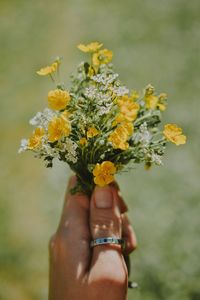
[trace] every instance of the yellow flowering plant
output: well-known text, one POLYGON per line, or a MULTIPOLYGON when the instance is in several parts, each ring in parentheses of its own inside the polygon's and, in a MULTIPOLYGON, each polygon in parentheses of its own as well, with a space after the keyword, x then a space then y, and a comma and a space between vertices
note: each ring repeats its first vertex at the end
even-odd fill
POLYGON ((165 93, 157 94, 153 86, 149 84, 142 92, 134 91, 130 92, 128 88, 120 81, 119 76, 114 70, 111 62, 113 55, 112 51, 102 48, 103 44, 95 41, 86 45, 80 44, 77 48, 88 55, 88 61, 79 64, 76 71, 71 77, 71 87, 67 90, 65 85, 56 81, 56 74, 60 66, 61 61, 58 57, 52 64, 39 70, 37 74, 41 76, 50 76, 54 81, 56 85, 52 90, 47 93, 48 108, 45 108, 43 112, 39 112, 29 121, 35 128, 30 138, 22 140, 19 152, 30 150, 38 157, 43 159, 47 167, 52 167, 54 158, 66 162, 78 177, 77 187, 71 192, 82 191, 90 195, 95 185, 104 186, 114 181, 115 174, 123 172, 128 164, 144 163, 147 169, 153 164, 161 165, 167 141, 170 141, 178 146, 186 142, 186 137, 182 133, 182 129, 174 124, 167 124, 160 130, 158 126, 161 121, 161 115, 167 106, 167 97, 165 93))

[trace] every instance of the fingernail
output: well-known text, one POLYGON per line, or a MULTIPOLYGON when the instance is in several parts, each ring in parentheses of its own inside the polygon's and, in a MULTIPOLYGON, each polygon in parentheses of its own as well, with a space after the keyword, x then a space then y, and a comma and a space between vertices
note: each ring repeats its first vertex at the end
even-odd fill
POLYGON ((102 208, 104 209, 111 208, 113 204, 113 197, 112 192, 109 186, 105 186, 107 187, 96 187, 95 190, 94 198, 95 200, 95 204, 97 208, 102 208))

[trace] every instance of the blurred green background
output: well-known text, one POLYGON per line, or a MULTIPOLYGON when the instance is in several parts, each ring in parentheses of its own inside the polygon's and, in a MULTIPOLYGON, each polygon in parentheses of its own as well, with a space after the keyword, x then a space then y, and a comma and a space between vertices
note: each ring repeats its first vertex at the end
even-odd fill
POLYGON ((121 80, 129 87, 141 90, 146 84, 151 83, 155 86, 158 92, 167 92, 169 97, 169 105, 164 117, 164 122, 176 122, 183 128, 188 137, 187 145, 179 148, 169 144, 163 167, 156 167, 147 172, 142 166, 138 166, 130 173, 118 177, 125 198, 129 206, 129 214, 137 233, 139 248, 132 256, 132 278, 141 286, 138 290, 129 292, 129 299, 144 300, 168 299, 173 300, 200 299, 200 224, 199 177, 200 173, 199 134, 200 85, 199 81, 200 59, 200 0, 142 0, 129 0, 125 1, 113 0, 60 0, 56 1, 0 0, 0 88, 0 121, 1 150, 0 161, 1 186, 0 217, 0 300, 36 300, 47 299, 48 273, 48 255, 47 246, 50 235, 55 231, 60 215, 65 187, 70 173, 69 169, 61 163, 56 163, 53 169, 45 169, 42 162, 33 158, 29 152, 18 156, 17 151, 20 139, 29 135, 32 129, 27 122, 31 117, 46 106, 46 97, 48 90, 53 87, 49 79, 37 76, 35 72, 42 66, 48 64, 57 55, 63 56, 62 77, 69 84, 69 76, 84 56, 76 49, 76 45, 81 42, 85 43, 95 40, 103 42, 105 46, 114 51, 114 62, 116 71, 120 74, 121 80))

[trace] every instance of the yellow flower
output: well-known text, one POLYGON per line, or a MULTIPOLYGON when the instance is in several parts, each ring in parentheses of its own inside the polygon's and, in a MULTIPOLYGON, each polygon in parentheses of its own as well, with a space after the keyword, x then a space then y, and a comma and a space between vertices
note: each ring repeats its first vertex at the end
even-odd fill
POLYGON ((175 124, 166 124, 164 128, 164 129, 163 133, 166 139, 172 142, 177 145, 185 144, 186 142, 186 136, 182 134, 182 129, 176 126, 178 125, 175 124))
POLYGON ((116 169, 115 164, 109 161, 105 161, 100 164, 98 163, 96 164, 94 169, 93 170, 94 180, 95 184, 96 184, 102 187, 114 181, 114 174, 116 173, 116 169))
POLYGON ((79 50, 83 51, 84 52, 95 52, 99 50, 99 49, 104 45, 99 43, 99 42, 92 42, 86 45, 82 44, 80 44, 77 46, 79 50))
POLYGON ((93 67, 91 66, 89 66, 88 72, 88 76, 91 77, 95 75, 95 71, 93 67))
POLYGON ((165 103, 167 99, 167 95, 164 93, 162 93, 158 96, 154 95, 154 88, 153 86, 149 84, 146 88, 145 90, 145 94, 144 98, 146 103, 146 108, 149 109, 154 109, 158 108, 159 110, 164 111, 166 108, 166 103, 165 103))
POLYGON ((88 127, 87 134, 87 138, 91 138, 99 134, 100 131, 98 130, 94 127, 90 127, 89 129, 88 127))
POLYGON ((114 149, 119 149, 124 150, 128 149, 129 145, 127 141, 132 134, 134 129, 133 124, 130 122, 123 122, 109 135, 108 140, 110 142, 111 142, 114 149))
POLYGON ((120 108, 120 113, 122 120, 123 118, 128 121, 133 121, 137 118, 137 114, 139 109, 139 104, 136 103, 127 95, 120 97, 119 101, 118 99, 118 104, 120 108))
POLYGON ((131 95, 131 99, 134 101, 138 99, 140 95, 139 95, 138 91, 134 90, 133 90, 131 95))
POLYGON ((48 127, 49 141, 52 142, 58 141, 61 138, 65 136, 69 136, 69 135, 71 131, 70 121, 63 116, 59 116, 61 117, 54 117, 50 122, 48 127))
POLYGON ((125 119, 124 115, 123 115, 120 113, 118 113, 115 119, 112 123, 112 125, 113 127, 117 125, 118 124, 123 123, 121 122, 125 121, 125 119))
POLYGON ((112 59, 113 55, 112 51, 111 51, 107 49, 103 49, 93 54, 92 61, 95 66, 98 66, 102 64, 108 64, 112 59))
POLYGON ((162 103, 158 103, 157 106, 160 111, 164 111, 166 109, 166 105, 162 103))
POLYGON ((37 127, 30 138, 29 137, 28 144, 28 149, 34 149, 38 148, 41 144, 42 140, 42 136, 43 137, 45 132, 43 128, 39 127, 38 128, 37 127))
POLYGON ((35 72, 39 75, 44 76, 49 75, 55 72, 57 69, 59 65, 59 61, 54 62, 51 66, 47 66, 43 68, 42 67, 39 71, 35 72))
POLYGON ((152 95, 153 95, 155 90, 153 86, 150 84, 148 84, 145 89, 145 96, 152 95))
POLYGON ((110 141, 111 142, 114 149, 119 149, 124 150, 128 149, 129 145, 127 141, 125 141, 127 140, 119 136, 119 134, 115 131, 109 136, 108 141, 110 141))
POLYGON ((162 93, 157 97, 159 97, 159 101, 162 102, 166 100, 167 100, 167 94, 166 93, 162 93))
POLYGON ((80 145, 85 146, 86 146, 88 142, 87 143, 87 139, 83 137, 83 139, 82 137, 79 141, 80 145))
POLYGON ((64 91, 60 89, 56 89, 51 91, 48 93, 48 103, 50 108, 56 110, 60 110, 65 109, 67 105, 68 105, 71 97, 67 91, 64 91))
POLYGON ((131 136, 133 134, 134 128, 133 124, 130 122, 126 122, 128 121, 124 122, 121 124, 121 128, 126 131, 128 136, 131 136))
POLYGON ((162 111, 164 111, 166 109, 166 105, 167 95, 166 93, 161 93, 158 97, 158 102, 157 107, 162 111))
POLYGON ((146 104, 146 108, 151 109, 156 109, 158 102, 158 97, 154 95, 146 95, 145 98, 146 104))

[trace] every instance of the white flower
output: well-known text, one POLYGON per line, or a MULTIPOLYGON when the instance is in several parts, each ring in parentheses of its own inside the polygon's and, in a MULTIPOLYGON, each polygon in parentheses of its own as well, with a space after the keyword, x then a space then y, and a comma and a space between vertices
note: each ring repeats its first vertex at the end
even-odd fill
POLYGON ((55 116, 58 115, 54 111, 48 108, 45 108, 43 112, 38 112, 29 122, 31 125, 36 126, 41 126, 45 128, 46 129, 47 129, 49 121, 55 116))
POLYGON ((143 146, 143 147, 147 147, 149 144, 151 140, 151 136, 152 137, 150 132, 149 132, 147 128, 147 124, 145 121, 140 127, 140 141, 143 146))
POLYGON ((77 161, 77 157, 74 156, 68 153, 68 154, 65 155, 66 160, 69 162, 76 163, 77 161))
POLYGON ((100 83, 104 84, 102 85, 107 85, 112 83, 117 79, 119 75, 116 73, 112 74, 108 74, 102 73, 104 74, 98 74, 94 76, 92 76, 92 78, 95 82, 100 83))
POLYGON ((76 163, 78 158, 77 159, 76 147, 77 149, 77 144, 70 139, 71 138, 66 138, 64 143, 63 141, 62 145, 63 147, 61 151, 65 153, 66 151, 65 157, 67 161, 71 162, 76 163))
POLYGON ((144 147, 144 148, 149 146, 152 136, 150 132, 148 131, 147 127, 147 123, 145 122, 140 126, 139 131, 141 131, 134 134, 134 139, 135 143, 141 143, 142 147, 144 147))
POLYGON ((113 92, 118 96, 123 96, 124 95, 129 94, 129 89, 124 86, 116 86, 112 88, 113 92))
POLYGON ((110 111, 112 107, 112 103, 110 104, 106 104, 104 107, 103 105, 99 105, 97 106, 99 110, 98 112, 98 116, 105 115, 103 114, 108 114, 110 111))
POLYGON ((22 139, 21 142, 20 147, 18 151, 18 153, 21 153, 27 150, 28 142, 28 140, 26 139, 22 139))
POLYGON ((91 86, 87 88, 86 88, 84 93, 86 97, 87 97, 92 100, 96 98, 97 94, 97 88, 93 87, 95 86, 91 86))
POLYGON ((30 119, 29 123, 34 126, 36 126, 40 124, 40 120, 42 116, 42 113, 41 112, 37 112, 37 114, 31 119, 30 119))
POLYGON ((78 73, 77 78, 80 82, 81 81, 85 79, 85 75, 84 77, 83 73, 78 73))
POLYGON ((153 152, 151 155, 151 161, 158 165, 163 165, 162 159, 160 158, 163 158, 159 155, 153 152))
POLYGON ((49 143, 43 143, 42 146, 42 151, 41 151, 45 156, 49 156, 53 158, 59 158, 59 149, 54 147, 52 148, 49 143))

